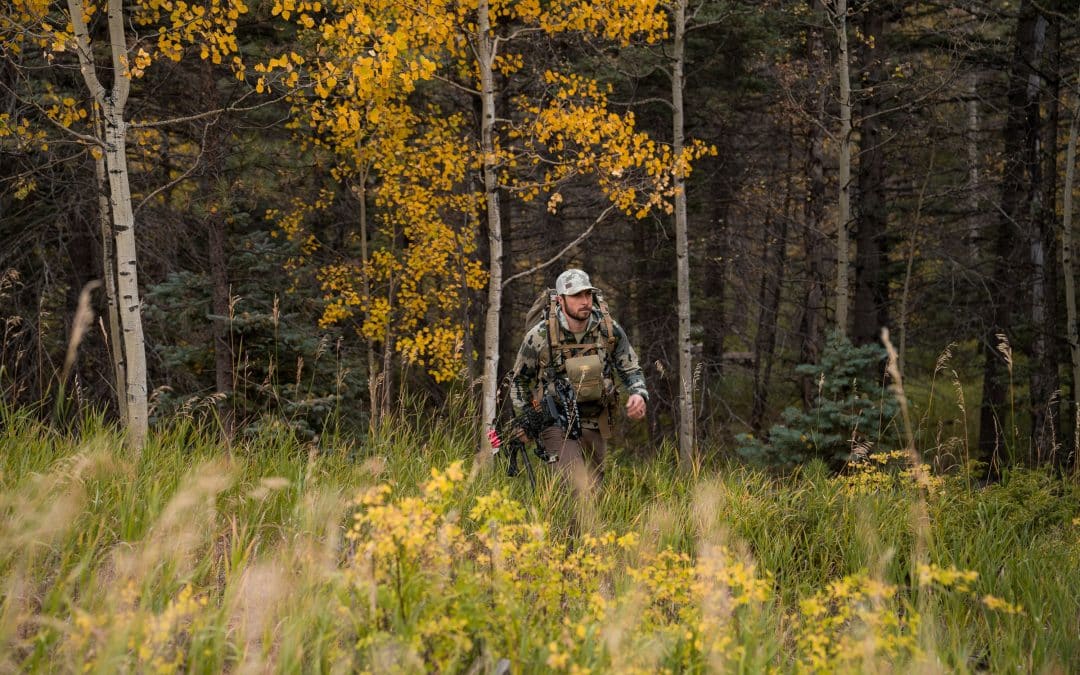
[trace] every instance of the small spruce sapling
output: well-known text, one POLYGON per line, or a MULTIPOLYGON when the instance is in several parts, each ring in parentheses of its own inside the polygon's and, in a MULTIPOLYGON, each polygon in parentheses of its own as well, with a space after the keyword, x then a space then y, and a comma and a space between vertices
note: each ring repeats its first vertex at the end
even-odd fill
POLYGON ((750 462, 779 466, 799 464, 818 458, 837 470, 856 455, 864 453, 881 445, 895 429, 893 421, 897 413, 897 404, 882 378, 885 351, 879 344, 872 344, 856 347, 844 336, 835 332, 829 336, 819 363, 798 365, 795 370, 799 374, 812 377, 817 384, 817 396, 813 406, 806 410, 788 406, 781 415, 781 422, 771 427, 766 439, 755 438, 748 434, 740 434, 738 453, 750 462))

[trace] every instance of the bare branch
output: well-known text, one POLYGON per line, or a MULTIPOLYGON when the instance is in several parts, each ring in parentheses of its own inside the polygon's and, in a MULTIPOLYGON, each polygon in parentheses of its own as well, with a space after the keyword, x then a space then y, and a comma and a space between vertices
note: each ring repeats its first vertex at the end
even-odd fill
POLYGON ((482 92, 464 85, 437 74, 433 74, 433 78, 471 95, 478 96, 482 92))
POLYGON ((507 42, 515 40, 517 38, 522 36, 541 32, 542 29, 535 27, 523 27, 513 31, 505 37, 497 37, 495 41, 507 42))
POLYGON ((574 247, 586 239, 594 230, 596 226, 600 223, 615 209, 615 205, 611 204, 598 216, 590 226, 569 244, 548 260, 536 266, 513 275, 504 280, 501 287, 505 289, 510 283, 518 278, 531 274, 547 267, 559 260, 565 254, 574 247))
POLYGON ((663 98, 653 97, 644 99, 629 101, 610 101, 614 105, 623 106, 638 105, 642 105, 654 103, 663 105, 670 110, 672 110, 673 106, 671 101, 663 98))
POLYGON ((189 122, 216 116, 226 113, 251 111, 277 103, 285 99, 297 90, 295 89, 273 99, 261 102, 251 106, 241 107, 237 105, 254 92, 252 91, 247 92, 231 105, 224 107, 187 116, 154 121, 132 122, 127 127, 131 129, 151 128, 189 122))
POLYGON ((148 201, 164 191, 169 189, 182 182, 194 174, 196 170, 200 165, 201 160, 205 151, 206 141, 209 129, 217 123, 217 120, 206 125, 203 130, 199 153, 196 157, 194 163, 182 174, 175 179, 159 187, 143 198, 135 208, 133 213, 137 214, 148 201))

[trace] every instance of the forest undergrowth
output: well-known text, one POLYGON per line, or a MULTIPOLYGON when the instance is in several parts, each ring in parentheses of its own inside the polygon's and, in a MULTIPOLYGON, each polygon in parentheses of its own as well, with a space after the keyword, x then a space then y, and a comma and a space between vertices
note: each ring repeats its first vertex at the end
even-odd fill
POLYGON ((976 672, 1068 672, 1080 665, 1080 487, 1045 470, 1012 468, 995 484, 982 485, 964 470, 937 475, 903 451, 882 449, 837 475, 815 461, 782 476, 732 461, 682 474, 673 467, 674 448, 645 460, 622 448, 592 500, 574 504, 544 466, 534 492, 525 477, 508 478, 504 464, 473 454, 476 444, 467 410, 448 410, 438 416, 401 413, 358 444, 325 439, 316 447, 268 425, 260 436, 226 447, 208 425, 181 417, 155 431, 141 455, 127 450, 117 430, 89 416, 77 434, 57 432, 27 409, 0 409, 0 670, 39 672, 655 672, 846 672, 865 671, 976 672))

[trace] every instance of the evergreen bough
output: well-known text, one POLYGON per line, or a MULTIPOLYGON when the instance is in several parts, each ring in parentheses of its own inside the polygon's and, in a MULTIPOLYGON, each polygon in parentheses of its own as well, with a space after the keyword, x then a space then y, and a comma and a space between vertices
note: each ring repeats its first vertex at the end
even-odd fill
POLYGON ((812 378, 817 384, 817 396, 811 408, 805 410, 794 407, 785 408, 780 423, 773 425, 764 440, 744 433, 737 437, 740 443, 737 452, 752 463, 779 466, 789 466, 820 459, 836 470, 856 455, 864 455, 876 451, 895 427, 892 423, 898 411, 897 401, 887 389, 884 379, 885 349, 877 343, 855 347, 842 333, 834 332, 829 335, 819 363, 798 365, 795 372, 812 378))

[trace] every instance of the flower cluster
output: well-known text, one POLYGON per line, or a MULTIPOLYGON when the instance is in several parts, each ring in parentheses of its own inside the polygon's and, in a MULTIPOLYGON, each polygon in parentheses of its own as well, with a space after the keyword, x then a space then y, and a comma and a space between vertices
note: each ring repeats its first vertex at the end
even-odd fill
POLYGON ((119 599, 120 605, 115 611, 92 614, 79 608, 74 612, 71 638, 66 647, 74 653, 79 654, 88 671, 105 664, 98 663, 99 658, 112 647, 111 640, 116 636, 126 636, 125 644, 128 653, 132 655, 136 671, 163 674, 177 673, 185 669, 188 637, 198 630, 200 618, 208 604, 206 595, 197 595, 191 585, 185 585, 158 611, 153 610, 153 603, 140 597, 134 581, 130 581, 121 591, 119 599))
POLYGON ((919 615, 901 604, 897 596, 897 587, 873 579, 864 573, 845 577, 832 582, 823 590, 800 602, 796 641, 799 652, 799 669, 806 671, 830 671, 855 669, 864 661, 889 660, 914 656, 919 652, 915 636, 919 615))
POLYGON ((885 491, 919 488, 930 494, 937 494, 944 486, 944 478, 933 475, 929 465, 921 462, 912 462, 910 453, 903 450, 873 453, 862 459, 855 459, 847 463, 848 472, 841 478, 845 492, 852 495, 864 495, 875 494, 885 491))

